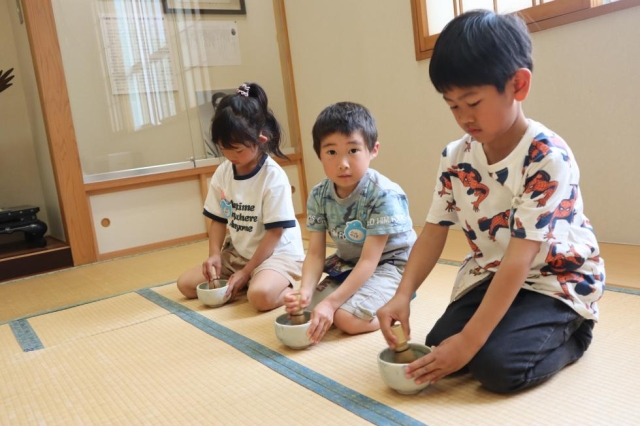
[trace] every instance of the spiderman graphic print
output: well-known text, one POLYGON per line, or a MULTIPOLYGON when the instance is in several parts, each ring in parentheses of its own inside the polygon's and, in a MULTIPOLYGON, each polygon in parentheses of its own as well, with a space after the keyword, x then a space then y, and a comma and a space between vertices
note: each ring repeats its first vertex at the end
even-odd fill
POLYGON ((553 297, 567 304, 585 318, 598 320, 597 302, 603 294, 605 275, 604 264, 593 229, 584 213, 579 179, 580 172, 571 150, 562 138, 539 123, 529 119, 528 129, 516 148, 504 159, 495 164, 488 164, 481 144, 468 135, 448 145, 442 154, 431 207, 427 216, 427 222, 447 226, 459 224, 467 237, 471 251, 461 266, 453 289, 452 300, 456 299, 497 270, 511 238, 522 238, 541 242, 541 249, 533 262, 523 288, 553 297))

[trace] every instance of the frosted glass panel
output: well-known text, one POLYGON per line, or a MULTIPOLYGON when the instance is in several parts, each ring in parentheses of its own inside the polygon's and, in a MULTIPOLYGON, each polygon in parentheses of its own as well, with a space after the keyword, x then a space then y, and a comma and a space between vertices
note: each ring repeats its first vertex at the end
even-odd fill
POLYGON ((510 13, 529 8, 533 6, 532 0, 498 0, 498 13, 510 13))
MULTIPOLYGON (((235 93, 236 88, 244 82, 257 82, 264 87, 269 99, 269 104, 287 134, 293 134, 289 126, 273 3, 266 1, 248 1, 247 8, 252 18, 250 23, 246 15, 227 15, 191 13, 176 6, 176 12, 164 11, 160 0, 57 0, 52 2, 63 62, 83 174, 86 182, 120 177, 120 172, 129 171, 135 175, 218 163, 219 154, 209 139, 209 125, 220 94, 235 93)), ((291 150, 291 141, 284 137, 283 150, 291 150)))
POLYGON ((433 35, 441 32, 445 25, 455 17, 454 11, 453 0, 426 0, 426 5, 428 12, 427 16, 428 18, 428 23, 429 35, 433 35))
POLYGON ((468 11, 478 9, 494 10, 493 5, 493 0, 463 0, 463 5, 462 7, 463 11, 468 11))

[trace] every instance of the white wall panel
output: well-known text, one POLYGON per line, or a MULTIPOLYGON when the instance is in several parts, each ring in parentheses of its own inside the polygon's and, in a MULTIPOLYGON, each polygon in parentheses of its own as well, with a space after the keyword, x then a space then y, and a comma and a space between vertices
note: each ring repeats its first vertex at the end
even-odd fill
POLYGON ((90 200, 98 246, 99 255, 126 249, 199 234, 206 232, 205 223, 202 214, 202 202, 198 180, 188 181, 91 196, 90 200), (107 227, 103 226, 105 219, 110 223, 107 227))

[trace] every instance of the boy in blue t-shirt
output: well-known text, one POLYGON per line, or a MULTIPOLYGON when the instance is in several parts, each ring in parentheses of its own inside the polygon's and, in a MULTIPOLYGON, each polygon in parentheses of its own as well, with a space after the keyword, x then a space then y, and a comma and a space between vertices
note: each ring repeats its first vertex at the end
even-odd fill
POLYGON ((313 309, 308 333, 313 344, 319 342, 332 324, 348 334, 357 334, 378 330, 380 325, 375 312, 394 295, 416 236, 409 213, 407 197, 401 187, 368 166, 378 153, 379 145, 375 119, 364 106, 349 102, 340 102, 325 108, 318 117, 312 131, 315 151, 322 163, 327 178, 314 187, 309 196, 307 206, 307 229, 311 231, 309 246, 304 262, 300 291, 300 302, 292 292, 285 297, 286 310, 291 313, 301 308, 313 309), (327 232, 335 244, 337 252, 325 260, 327 232), (318 284, 323 272, 328 275, 318 284))
POLYGON ((396 341, 389 329, 394 321, 400 321, 409 336, 409 306, 411 296, 431 272, 445 243, 449 226, 459 222, 473 251, 465 258, 455 281, 450 304, 426 337, 426 345, 435 346, 433 352, 409 364, 405 372, 418 383, 433 382, 455 371, 469 371, 486 388, 494 392, 507 393, 527 388, 547 380, 565 366, 579 359, 591 344, 593 324, 598 318, 598 302, 604 290, 604 265, 593 230, 584 214, 579 182, 579 169, 571 150, 561 138, 541 124, 525 118, 521 104, 528 96, 532 75, 531 41, 525 23, 515 15, 500 15, 487 11, 470 11, 452 20, 441 33, 436 43, 430 65, 430 77, 437 91, 442 93, 458 124, 466 133, 462 139, 451 143, 443 151, 432 204, 424 228, 415 245, 398 290, 393 299, 378 312, 382 332, 392 348, 396 341))

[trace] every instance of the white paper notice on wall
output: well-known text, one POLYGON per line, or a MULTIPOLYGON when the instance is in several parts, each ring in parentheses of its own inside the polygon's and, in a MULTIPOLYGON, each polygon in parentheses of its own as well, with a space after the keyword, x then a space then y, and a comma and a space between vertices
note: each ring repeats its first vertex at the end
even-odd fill
POLYGON ((183 67, 188 68, 201 66, 222 66, 241 65, 240 47, 237 26, 236 22, 226 21, 193 21, 180 32, 181 49, 183 54, 183 67))
POLYGON ((164 27, 164 18, 160 16, 148 16, 101 14, 100 20, 104 53, 113 95, 136 93, 146 93, 167 92, 176 90, 176 78, 171 59, 171 53, 164 27))

